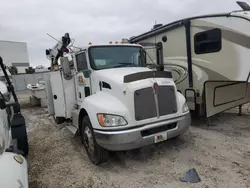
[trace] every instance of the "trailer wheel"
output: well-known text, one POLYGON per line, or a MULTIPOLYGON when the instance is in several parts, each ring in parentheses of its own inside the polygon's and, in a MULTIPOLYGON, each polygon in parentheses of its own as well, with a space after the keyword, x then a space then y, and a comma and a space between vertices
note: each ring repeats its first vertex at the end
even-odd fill
POLYGON ((96 165, 99 165, 107 161, 108 157, 108 151, 100 146, 98 144, 95 139, 92 126, 88 116, 86 116, 82 119, 81 134, 81 139, 88 156, 92 163, 96 165))

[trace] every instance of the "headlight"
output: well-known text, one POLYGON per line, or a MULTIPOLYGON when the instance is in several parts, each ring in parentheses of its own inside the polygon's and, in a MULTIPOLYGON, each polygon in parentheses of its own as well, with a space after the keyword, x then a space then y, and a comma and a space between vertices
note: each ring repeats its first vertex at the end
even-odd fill
POLYGON ((5 143, 3 138, 1 136, 0 139, 0 156, 4 151, 5 147, 5 143))
POLYGON ((100 125, 104 127, 108 127, 121 126, 127 125, 127 121, 121 116, 116 115, 104 114, 97 114, 98 120, 100 125))
POLYGON ((182 110, 183 113, 187 112, 189 109, 187 103, 184 103, 182 110))
POLYGON ((23 155, 15 155, 14 158, 17 163, 22 164, 23 164, 24 160, 25 159, 21 156, 23 155))

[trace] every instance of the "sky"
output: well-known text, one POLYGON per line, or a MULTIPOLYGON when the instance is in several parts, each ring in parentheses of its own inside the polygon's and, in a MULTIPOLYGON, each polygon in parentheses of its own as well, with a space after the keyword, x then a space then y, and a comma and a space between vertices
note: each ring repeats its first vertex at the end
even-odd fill
MULTIPOLYGON (((28 47, 29 59, 31 66, 44 65, 49 67, 49 62, 45 55, 45 49, 51 48, 57 43, 45 33, 48 33, 59 40, 67 31, 75 40, 74 46, 84 46, 91 42, 95 44, 119 40, 140 34, 150 30, 155 22, 164 24, 187 17, 206 14, 230 12, 231 11, 240 9, 235 0, 172 0, 73 0, 69 1, 63 0, 10 0, 6 1, 2 1, 0 7, 0 40, 4 40, 26 42, 28 47)), ((250 0, 245 1, 250 4, 250 0)))

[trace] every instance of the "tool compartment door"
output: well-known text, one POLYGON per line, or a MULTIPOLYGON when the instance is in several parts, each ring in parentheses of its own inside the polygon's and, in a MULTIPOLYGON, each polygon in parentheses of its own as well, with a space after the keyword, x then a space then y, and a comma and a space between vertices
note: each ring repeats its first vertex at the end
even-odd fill
POLYGON ((57 117, 66 117, 65 97, 63 88, 64 88, 62 80, 61 72, 60 71, 56 71, 56 72, 51 73, 50 78, 51 87, 52 91, 52 95, 54 107, 55 115, 57 117))
POLYGON ((246 103, 250 101, 250 84, 247 82, 225 81, 209 81, 207 82, 206 82, 204 87, 205 91, 206 114, 207 117, 210 117, 221 112, 246 103))

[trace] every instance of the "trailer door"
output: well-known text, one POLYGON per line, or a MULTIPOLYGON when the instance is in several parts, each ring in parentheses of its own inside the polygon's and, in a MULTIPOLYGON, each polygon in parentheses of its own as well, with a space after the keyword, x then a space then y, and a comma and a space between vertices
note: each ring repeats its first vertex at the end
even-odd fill
POLYGON ((206 113, 206 117, 210 117, 214 115, 224 111, 243 104, 250 102, 250 84, 247 82, 224 81, 223 81, 207 81, 205 84, 205 93, 206 113))

